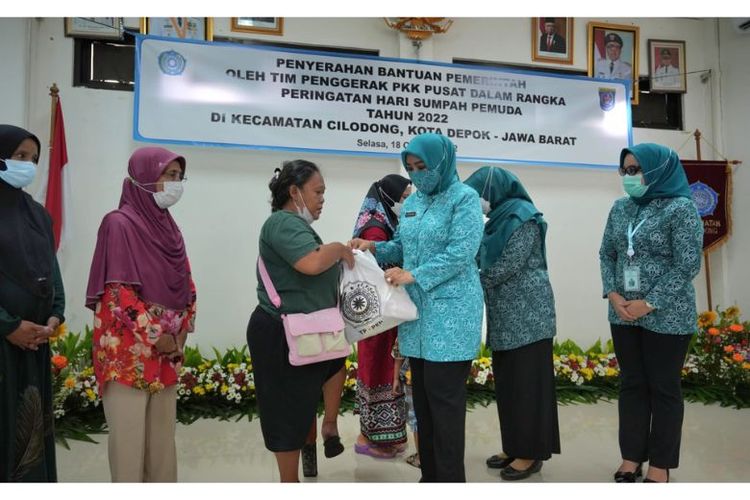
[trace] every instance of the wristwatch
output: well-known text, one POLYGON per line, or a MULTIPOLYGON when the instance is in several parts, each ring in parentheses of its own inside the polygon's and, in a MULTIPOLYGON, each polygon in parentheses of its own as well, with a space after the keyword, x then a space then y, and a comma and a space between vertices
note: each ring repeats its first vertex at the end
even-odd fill
POLYGON ((655 310, 656 309, 654 305, 653 305, 649 302, 645 300, 644 301, 645 305, 649 308, 653 310, 655 310))

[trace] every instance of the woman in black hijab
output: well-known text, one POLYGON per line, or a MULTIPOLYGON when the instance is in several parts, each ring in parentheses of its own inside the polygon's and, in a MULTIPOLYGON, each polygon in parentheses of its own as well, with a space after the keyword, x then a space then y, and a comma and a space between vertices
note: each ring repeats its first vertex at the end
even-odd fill
MULTIPOLYGON (((393 390, 395 361, 392 355, 397 336, 397 327, 376 336, 357 342, 358 360, 356 402, 360 417, 360 432, 355 445, 355 452, 377 458, 392 458, 406 447, 406 411, 404 396, 393 390)), ((353 237, 373 241, 387 241, 392 239, 398 224, 401 205, 411 191, 411 180, 393 173, 372 184, 365 197, 356 220, 353 237)))
POLYGON ((28 131, 11 125, 0 125, 0 383, 0 481, 53 482, 57 480, 56 472, 52 401, 51 361, 48 339, 64 319, 64 296, 62 280, 56 258, 51 218, 45 209, 22 190, 33 180, 40 149, 39 140, 28 131))

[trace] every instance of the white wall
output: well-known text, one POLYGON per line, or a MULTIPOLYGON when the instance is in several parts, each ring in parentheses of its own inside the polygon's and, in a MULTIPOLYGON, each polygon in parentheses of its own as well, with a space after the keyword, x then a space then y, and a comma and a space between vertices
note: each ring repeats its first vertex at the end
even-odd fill
POLYGON ((730 159, 744 160, 744 164, 735 169, 734 179, 733 213, 734 217, 733 236, 725 247, 727 266, 731 271, 727 306, 731 302, 736 302, 745 313, 750 313, 750 266, 747 261, 748 251, 750 247, 750 225, 746 218, 750 212, 750 144, 747 125, 750 114, 750 99, 747 94, 750 89, 750 34, 739 34, 732 30, 730 20, 722 19, 719 25, 719 31, 721 91, 721 110, 724 135, 725 156, 730 159))
POLYGON ((3 69, 0 73, 0 99, 3 123, 15 124, 22 127, 26 125, 27 111, 25 107, 28 100, 27 94, 28 82, 27 72, 29 67, 28 61, 29 49, 29 20, 18 18, 0 18, 0 59, 3 63, 3 69))
MULTIPOLYGON (((182 201, 171 211, 183 230, 199 294, 197 331, 190 342, 221 347, 244 344, 246 322, 256 303, 254 266, 259 228, 269 212, 267 183, 275 167, 298 156, 287 153, 176 146, 171 148, 187 157, 189 181, 182 201)), ((140 144, 131 140, 133 93, 72 88, 73 41, 63 36, 63 20, 59 19, 31 20, 30 69, 26 115, 21 119, 46 142, 49 131, 49 104, 47 87, 56 81, 61 90, 73 184, 73 238, 61 257, 68 301, 67 313, 70 327, 76 331, 92 321, 90 312, 83 307, 87 276, 99 223, 103 215, 116 207, 129 155, 140 144)), ((621 194, 619 177, 613 172, 569 168, 513 167, 549 221, 548 250, 551 277, 557 301, 559 336, 587 345, 609 336, 605 304, 602 299, 597 254, 606 217, 613 200, 621 194)), ((447 62, 455 57, 524 64, 530 64, 530 19, 512 19, 457 19, 450 31, 425 44, 420 55, 447 62)), ((385 174, 400 172, 399 161, 309 154, 305 157, 322 166, 328 188, 323 216, 314 226, 325 241, 348 240, 358 207, 371 182, 385 174)), ((383 56, 415 57, 411 47, 379 19, 285 19, 284 37, 259 36, 266 40, 360 48, 379 49, 383 56)), ((688 70, 715 68, 718 74, 716 23, 712 20, 598 19, 606 22, 631 23, 641 26, 641 61, 647 61, 646 38, 687 40, 688 70)), ((696 75, 689 75, 685 107, 685 127, 688 132, 698 128, 711 137, 715 129, 711 82, 702 85, 696 75)), ((634 129, 635 142, 656 141, 678 149, 688 138, 688 133, 634 129)), ((586 19, 576 19, 575 69, 586 69, 586 19)), ((2 109, 20 100, 26 80, 11 79, 10 85, 19 93, 0 93, 2 109)), ((465 179, 479 164, 459 164, 459 174, 465 179)), ((227 33, 228 19, 216 20, 216 37, 227 33)), ((12 30, 0 29, 0 48, 8 42, 12 30)), ((0 28, 10 23, 17 31, 26 21, 5 20, 0 28)), ((683 157, 693 158, 692 142, 682 150, 683 157)), ((698 278, 699 304, 703 307, 703 282, 698 278)), ((723 127, 744 121, 739 113, 723 127)), ((715 259, 719 268, 711 270, 721 278, 721 259, 715 259)), ((738 291, 748 301, 747 289, 738 291)), ((728 289, 723 282, 716 288, 728 289)), ((739 83, 734 92, 741 94, 739 83)))

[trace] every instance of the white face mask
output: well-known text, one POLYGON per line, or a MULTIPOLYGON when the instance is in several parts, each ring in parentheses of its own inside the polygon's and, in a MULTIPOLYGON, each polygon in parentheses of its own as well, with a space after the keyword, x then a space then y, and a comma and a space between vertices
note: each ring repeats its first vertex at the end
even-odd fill
POLYGON ((396 216, 399 217, 403 204, 399 202, 394 202, 394 204, 391 208, 391 209, 396 216))
POLYGON ((181 198, 184 189, 182 181, 165 181, 163 184, 163 191, 153 193, 153 196, 158 207, 162 209, 167 209, 177 203, 181 198))
POLYGON ((296 198, 294 201, 298 211, 298 213, 310 226, 315 221, 314 217, 309 210, 301 194, 300 193, 300 197, 302 201, 302 209, 297 203, 296 198))
POLYGON ((483 198, 480 198, 480 202, 482 210, 482 211, 485 216, 488 215, 491 210, 491 205, 489 201, 483 198))
POLYGON ((393 202, 393 207, 392 205, 391 209, 398 219, 400 212, 403 206, 403 203, 396 201, 387 194, 381 187, 378 188, 382 196, 383 196, 392 202, 393 202))

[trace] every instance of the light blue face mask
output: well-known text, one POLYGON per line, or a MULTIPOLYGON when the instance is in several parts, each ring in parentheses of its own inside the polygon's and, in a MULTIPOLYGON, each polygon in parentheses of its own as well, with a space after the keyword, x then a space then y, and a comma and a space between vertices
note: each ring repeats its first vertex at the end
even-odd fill
POLYGON ((643 179, 643 173, 639 173, 634 175, 625 175, 623 178, 623 187, 626 194, 631 197, 635 198, 639 198, 643 196, 647 191, 649 186, 642 183, 643 179))
POLYGON ((36 164, 30 161, 23 161, 8 159, 4 160, 0 160, 4 162, 6 166, 6 170, 0 171, 0 179, 12 186, 19 189, 28 186, 34 179, 36 171, 36 164))

